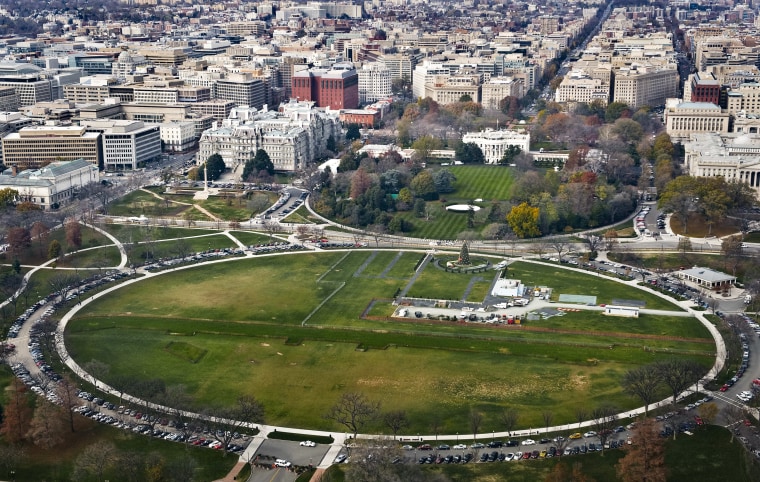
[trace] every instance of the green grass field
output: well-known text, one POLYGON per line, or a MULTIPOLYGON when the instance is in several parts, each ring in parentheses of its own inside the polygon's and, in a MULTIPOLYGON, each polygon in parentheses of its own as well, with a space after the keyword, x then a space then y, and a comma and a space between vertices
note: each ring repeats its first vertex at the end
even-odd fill
MULTIPOLYGON (((28 265, 37 265, 49 260, 48 256, 48 249, 49 245, 53 240, 57 240, 61 245, 63 254, 79 249, 95 247, 112 244, 109 239, 93 229, 80 225, 81 239, 81 244, 80 248, 73 245, 69 245, 66 240, 66 234, 64 229, 55 229, 49 231, 47 237, 43 239, 41 243, 36 240, 32 241, 31 245, 20 252, 18 257, 21 264, 28 265)), ((0 262, 9 263, 13 261, 9 252, 0 254, 0 262)), ((82 255, 86 258, 90 255, 82 255)))
POLYGON ((149 226, 144 226, 125 224, 105 224, 102 228, 123 242, 139 242, 144 240, 149 237, 156 240, 163 239, 174 239, 178 238, 199 236, 216 233, 218 232, 214 230, 187 228, 168 226, 163 227, 149 226))
POLYGON ((141 190, 136 190, 117 200, 108 206, 108 214, 114 216, 141 216, 139 215, 164 217, 181 216, 190 206, 173 202, 169 199, 159 199, 152 194, 141 190))
POLYGON ((510 265, 507 277, 520 280, 524 284, 530 286, 548 286, 553 289, 552 300, 558 300, 560 294, 571 294, 597 296, 597 303, 609 304, 614 299, 623 299, 643 301, 647 309, 659 309, 681 311, 679 307, 653 294, 638 290, 632 291, 628 286, 600 276, 590 275, 580 275, 562 268, 543 264, 517 262, 510 265), (579 275, 584 282, 578 283, 579 275))
POLYGON ((514 180, 513 172, 507 167, 499 166, 473 166, 452 166, 448 168, 456 177, 455 192, 445 197, 450 200, 472 200, 480 198, 487 202, 495 200, 509 200, 510 189, 514 180))
POLYGON ((475 204, 485 207, 489 205, 491 201, 507 200, 513 181, 513 174, 508 168, 493 166, 452 166, 448 168, 457 178, 455 185, 456 190, 452 193, 441 196, 445 201, 434 201, 428 202, 428 207, 431 214, 428 219, 415 216, 413 212, 404 212, 398 213, 412 228, 407 234, 418 238, 441 239, 456 239, 458 234, 471 229, 478 232, 488 223, 479 223, 473 228, 467 228, 467 214, 446 211, 445 207, 453 202, 472 202, 475 198, 484 200, 475 204))
MULTIPOLYGON (((71 353, 78 360, 100 359, 110 366, 108 380, 159 376, 169 385, 183 383, 194 394, 199 406, 218 400, 233 400, 241 394, 252 394, 264 402, 268 423, 331 430, 337 428, 321 416, 344 391, 358 391, 383 402, 384 410, 405 409, 412 423, 409 432, 427 432, 433 417, 441 419, 444 432, 468 431, 467 415, 472 407, 484 412, 484 428, 498 430, 498 414, 505 405, 518 408, 522 427, 539 426, 542 410, 552 409, 555 423, 573 422, 576 407, 612 403, 624 409, 636 406, 636 401, 622 393, 617 381, 625 371, 640 364, 665 358, 677 351, 709 367, 714 349, 695 319, 642 318, 616 330, 608 329, 614 321, 578 316, 535 322, 535 326, 557 330, 550 332, 497 328, 483 324, 440 323, 359 318, 372 298, 390 298, 411 276, 421 253, 405 253, 358 251, 257 258, 188 269, 124 288, 117 295, 94 302, 70 324, 65 336, 71 353), (657 340, 634 336, 644 332, 668 336, 657 340)), ((446 288, 460 298, 472 275, 446 273, 429 265, 413 287, 438 299, 446 288)), ((606 281, 579 274, 574 285, 607 289, 606 281)), ((391 315, 392 307, 385 305, 377 309, 380 314, 391 315)), ((379 421, 366 430, 382 432, 384 428, 379 421)), ((636 300, 638 293, 627 293, 624 297, 636 300)), ((573 280, 560 278, 568 287, 573 280)))

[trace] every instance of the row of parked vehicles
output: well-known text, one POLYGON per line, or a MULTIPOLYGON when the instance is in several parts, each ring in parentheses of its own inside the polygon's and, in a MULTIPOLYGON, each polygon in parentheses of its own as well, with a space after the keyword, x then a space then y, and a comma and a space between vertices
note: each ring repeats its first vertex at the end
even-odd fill
MULTIPOLYGON (((42 314, 30 329, 28 345, 29 351, 35 364, 40 370, 40 374, 32 374, 29 369, 21 363, 12 364, 11 369, 15 376, 25 384, 34 393, 55 404, 61 405, 60 382, 63 378, 45 362, 46 351, 42 348, 58 341, 57 334, 47 331, 51 328, 46 323, 65 302, 103 285, 128 276, 128 273, 113 271, 102 275, 95 275, 51 294, 34 304, 15 321, 13 333, 17 336, 23 324, 47 303, 53 302, 42 314), (56 336, 55 340, 50 340, 50 336, 56 336)), ((112 403, 84 391, 78 391, 77 396, 82 400, 81 404, 71 409, 75 412, 99 422, 168 440, 192 443, 202 438, 196 445, 210 446, 219 441, 205 429, 200 431, 193 440, 187 439, 178 429, 175 423, 165 419, 156 419, 155 415, 143 415, 136 411, 116 406, 112 403), (156 424, 166 425, 164 429, 155 428, 156 424), (134 421, 124 417, 134 416, 134 421)), ((227 445, 226 450, 241 453, 248 444, 241 435, 231 434, 234 442, 227 445)), ((221 443, 213 448, 223 448, 221 443)))
MULTIPOLYGON (((497 462, 505 462, 566 456, 576 455, 589 453, 606 449, 613 449, 622 448, 625 442, 621 440, 612 440, 603 445, 600 443, 590 443, 564 448, 564 449, 553 446, 540 450, 530 450, 513 452, 487 451, 482 452, 477 460, 482 463, 497 462)), ((417 460, 418 464, 464 464, 472 462, 475 458, 473 454, 469 452, 461 455, 457 454, 431 454, 426 456, 422 456, 417 460)))
MULTIPOLYGON (((180 426, 177 422, 156 415, 144 413, 137 410, 116 405, 85 391, 79 391, 77 396, 89 403, 74 408, 75 412, 99 422, 123 429, 169 441, 182 442, 197 446, 203 446, 215 449, 221 449, 225 446, 219 439, 225 439, 225 433, 215 433, 207 429, 197 429, 197 433, 189 433, 194 431, 186 430, 188 426, 180 426), (109 413, 104 410, 108 410, 116 413, 109 413)), ((229 437, 235 441, 227 445, 228 452, 242 453, 248 445, 250 437, 236 432, 229 437)))
POLYGON ((263 254, 284 251, 291 251, 305 249, 301 244, 293 244, 283 241, 267 243, 247 246, 244 250, 240 248, 227 248, 211 249, 195 253, 182 257, 167 257, 158 259, 144 265, 142 268, 149 272, 158 271, 180 265, 204 261, 216 258, 230 256, 243 256, 246 251, 256 254, 263 254))

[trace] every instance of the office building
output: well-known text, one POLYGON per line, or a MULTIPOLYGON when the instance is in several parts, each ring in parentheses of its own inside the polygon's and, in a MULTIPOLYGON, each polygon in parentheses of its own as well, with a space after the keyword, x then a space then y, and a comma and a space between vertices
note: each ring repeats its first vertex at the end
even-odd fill
POLYGON ((370 63, 363 66, 358 72, 358 86, 359 103, 363 105, 368 103, 372 103, 382 99, 388 99, 392 94, 392 82, 390 72, 384 64, 378 63, 370 63))
POLYGON ((260 79, 254 79, 250 73, 242 73, 238 74, 230 74, 225 78, 216 81, 216 98, 231 101, 237 106, 249 106, 260 109, 268 103, 268 86, 260 79))
POLYGON ((116 171, 133 170, 143 166, 147 162, 158 159, 162 152, 160 130, 159 125, 145 125, 142 121, 119 120, 84 120, 80 122, 88 133, 98 133, 102 145, 103 161, 103 168, 108 171, 116 171))
POLYGON ((0 66, 0 87, 13 87, 18 98, 19 106, 28 106, 33 105, 39 102, 48 102, 57 98, 57 84, 54 79, 43 76, 40 68, 31 64, 15 63, 2 63, 0 66))
POLYGON ((10 134, 2 139, 3 163, 9 167, 15 167, 19 170, 41 168, 55 161, 83 159, 99 167, 102 165, 102 150, 99 133, 87 131, 85 127, 79 126, 31 126, 20 129, 17 133, 10 134))
POLYGON ((313 101, 317 107, 328 107, 332 109, 354 109, 358 107, 359 101, 359 78, 357 72, 351 64, 335 64, 331 70, 319 69, 311 69, 307 71, 300 71, 293 74, 292 81, 292 97, 300 101, 313 101))
POLYGON ((711 133, 697 133, 690 136, 689 140, 684 142, 685 160, 686 171, 689 175, 697 177, 722 177, 729 182, 742 182, 747 184, 755 191, 756 195, 760 194, 760 137, 756 134, 732 133, 727 134, 711 133))
POLYGON ((731 115, 712 102, 679 102, 675 99, 669 99, 664 112, 666 131, 674 141, 686 139, 693 133, 707 132, 728 133, 731 115))
POLYGON ((635 109, 644 106, 660 106, 665 104, 666 99, 677 97, 678 91, 678 72, 673 64, 664 66, 636 66, 617 69, 614 76, 613 102, 622 102, 635 109))
POLYGON ((8 169, 0 175, 0 189, 10 188, 19 192, 18 202, 32 202, 44 210, 56 209, 70 200, 82 187, 99 181, 98 167, 84 158, 70 161, 58 161, 50 163, 43 167, 19 171, 14 167, 8 169))

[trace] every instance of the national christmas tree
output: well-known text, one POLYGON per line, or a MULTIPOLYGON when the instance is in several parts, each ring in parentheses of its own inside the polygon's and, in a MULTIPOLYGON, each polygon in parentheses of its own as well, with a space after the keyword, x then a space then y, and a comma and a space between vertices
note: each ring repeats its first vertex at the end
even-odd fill
POLYGON ((461 265, 470 265, 470 259, 468 245, 466 241, 465 241, 462 246, 461 250, 460 251, 458 263, 461 265))

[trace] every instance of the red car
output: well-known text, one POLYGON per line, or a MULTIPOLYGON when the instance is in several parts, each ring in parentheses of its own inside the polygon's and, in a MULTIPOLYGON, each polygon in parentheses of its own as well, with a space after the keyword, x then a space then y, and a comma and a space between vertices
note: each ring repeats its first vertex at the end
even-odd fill
POLYGON ((423 444, 419 446, 416 448, 419 450, 432 450, 432 446, 428 444, 423 444))
POLYGON ((744 425, 749 427, 752 426, 752 422, 750 420, 746 419, 745 419, 743 423, 744 423, 744 425))
POLYGON ((694 419, 697 425, 704 425, 704 423, 701 417, 697 416, 694 416, 694 419))
POLYGON ((722 392, 724 392, 728 390, 729 386, 730 385, 724 384, 719 390, 722 392))

